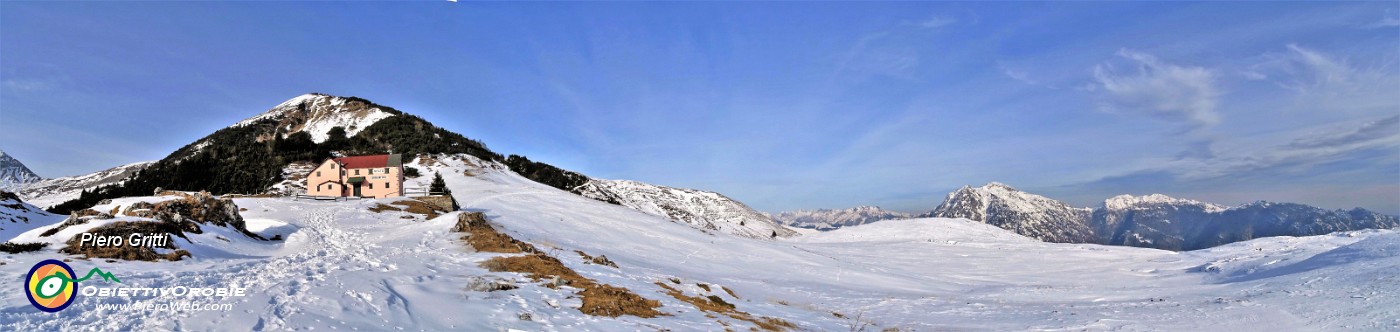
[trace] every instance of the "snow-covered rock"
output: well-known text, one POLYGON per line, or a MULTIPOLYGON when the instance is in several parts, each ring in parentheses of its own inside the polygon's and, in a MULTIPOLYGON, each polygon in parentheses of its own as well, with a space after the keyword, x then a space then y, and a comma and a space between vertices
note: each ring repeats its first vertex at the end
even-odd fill
POLYGON ((0 150, 0 190, 15 192, 20 191, 36 182, 44 179, 33 172, 21 162, 0 150))
POLYGON ((753 209, 742 203, 718 193, 692 189, 668 187, 628 180, 591 179, 578 190, 582 196, 608 202, 612 202, 653 215, 666 217, 698 229, 758 238, 783 237, 797 235, 796 232, 782 226, 766 215, 753 209))
POLYGON ((887 210, 873 206, 859 206, 854 208, 840 209, 825 209, 786 211, 768 215, 785 226, 821 230, 825 231, 843 227, 861 225, 877 221, 897 219, 904 219, 913 218, 912 214, 887 210))
POLYGON ((82 191, 108 185, 119 184, 137 172, 155 163, 154 161, 148 161, 124 165, 88 174, 83 175, 46 179, 33 183, 20 192, 21 197, 32 204, 43 207, 49 207, 78 198, 82 191))
POLYGON ((928 215, 933 217, 944 218, 964 218, 989 224, 1013 231, 1019 234, 1049 242, 1074 243, 1090 243, 1096 240, 1093 231, 1088 223, 1091 209, 1085 208, 1076 208, 1062 202, 1041 196, 1020 191, 1005 184, 993 182, 978 188, 965 186, 947 195, 944 201, 928 215))
POLYGON ((286 101, 265 112, 241 121, 232 126, 244 126, 267 120, 276 121, 278 129, 285 135, 303 131, 310 134, 314 142, 319 143, 323 142, 329 137, 328 132, 335 127, 343 127, 348 138, 354 136, 362 130, 380 120, 396 115, 398 111, 382 108, 359 98, 334 96, 316 93, 312 93, 299 96, 286 101))

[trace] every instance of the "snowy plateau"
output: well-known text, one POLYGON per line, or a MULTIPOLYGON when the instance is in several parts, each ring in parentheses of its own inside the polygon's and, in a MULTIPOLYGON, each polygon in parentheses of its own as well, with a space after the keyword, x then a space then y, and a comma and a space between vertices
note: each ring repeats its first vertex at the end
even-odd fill
MULTIPOLYGON (((74 305, 58 313, 41 313, 26 302, 22 287, 0 287, 0 331, 97 330, 388 330, 521 331, 748 330, 756 324, 705 311, 668 293, 719 299, 748 314, 788 321, 791 330, 829 331, 1032 330, 1383 330, 1400 328, 1400 235, 1393 230, 1352 231, 1305 237, 1270 237, 1185 252, 1118 246, 1048 243, 965 218, 929 218, 883 221, 805 235, 769 239, 705 231, 654 214, 565 192, 521 177, 497 163, 459 155, 440 156, 428 165, 415 160, 408 166, 442 174, 462 209, 430 219, 403 211, 371 212, 370 207, 400 199, 318 202, 281 197, 234 198, 250 232, 280 241, 257 240, 227 228, 206 226, 204 233, 172 240, 193 255, 181 261, 117 261, 73 259, 57 252, 56 243, 41 251, 3 255, 0 273, 17 280, 38 260, 66 258, 76 271, 98 267, 119 277, 123 287, 246 287, 248 296, 198 300, 168 295, 116 297, 79 297, 74 305), (500 232, 540 248, 583 276, 659 301, 662 317, 592 316, 581 313, 577 289, 567 285, 553 287, 520 274, 489 271, 478 264, 507 254, 476 252, 450 231, 460 213, 482 212, 500 232), (232 310, 121 311, 97 308, 102 304, 190 302, 228 303, 232 310), (470 286, 483 280, 514 285, 514 290, 480 291, 470 286), (617 267, 589 263, 574 250, 609 258, 617 267)), ((127 197, 104 203, 99 209, 116 208, 162 197, 127 197)), ((57 225, 51 224, 5 235, 28 241, 57 225)), ((85 223, 62 230, 59 236, 97 226, 85 223)), ((428 176, 409 180, 413 186, 427 186, 428 176)), ((51 223, 63 218, 30 211, 51 223)), ((2 210, 28 204, 5 201, 2 210)))

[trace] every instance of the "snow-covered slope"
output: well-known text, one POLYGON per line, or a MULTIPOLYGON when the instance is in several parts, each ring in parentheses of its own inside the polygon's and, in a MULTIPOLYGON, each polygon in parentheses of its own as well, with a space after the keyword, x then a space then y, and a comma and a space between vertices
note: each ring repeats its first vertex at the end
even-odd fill
POLYGON ((25 200, 37 206, 48 207, 78 198, 82 191, 113 184, 119 184, 135 173, 154 163, 154 161, 148 161, 124 165, 88 174, 82 175, 47 179, 33 183, 19 193, 25 200))
POLYGON ((33 205, 24 202, 15 194, 0 190, 0 242, 5 242, 14 237, 35 228, 50 225, 63 219, 64 216, 49 213, 33 205))
MULTIPOLYGON (((0 330, 401 330, 524 331, 749 330, 754 324, 707 312, 669 296, 661 284, 698 297, 713 296, 745 312, 792 323, 792 330, 831 331, 899 329, 903 331, 958 330, 1376 330, 1400 328, 1400 297, 1395 296, 1400 257, 1392 254, 1400 238, 1391 230, 1352 232, 1310 237, 1261 239, 1187 253, 1128 247, 1040 242, 980 223, 959 219, 924 219, 885 221, 774 241, 719 234, 707 235, 669 219, 575 195, 525 179, 494 164, 465 159, 444 161, 440 171, 465 211, 482 211, 501 232, 535 245, 579 274, 659 302, 666 316, 654 318, 586 316, 579 311, 580 301, 571 286, 549 287, 517 273, 490 272, 477 264, 504 254, 473 252, 462 243, 460 233, 449 233, 457 213, 426 221, 401 218, 401 212, 370 213, 377 200, 325 202, 271 198, 235 198, 247 221, 283 222, 286 241, 255 244, 233 241, 237 255, 200 255, 177 262, 114 262, 74 260, 68 263, 81 272, 97 266, 122 278, 121 287, 247 287, 249 296, 208 299, 163 295, 128 297, 84 297, 60 314, 41 313, 29 306, 20 287, 0 287, 0 330), (146 311, 99 309, 98 304, 228 303, 229 311, 181 309, 146 311), (499 280, 519 288, 487 292, 468 289, 481 280, 499 280), (618 268, 586 263, 574 250, 609 258, 618 268)), ((67 257, 46 251, 0 256, 0 275, 22 275, 38 260, 67 257)), ((425 177, 409 181, 414 187, 428 184, 425 177)), ((109 287, 100 281, 86 281, 84 286, 109 287)))
POLYGON ((930 213, 931 217, 950 218, 963 218, 986 223, 1043 241, 1067 243, 1090 243, 1096 240, 1093 231, 1087 224, 1091 210, 1086 208, 1076 208, 1059 201, 1021 191, 1004 184, 994 182, 977 188, 966 186, 950 193, 941 204, 930 213))
POLYGON ((26 166, 21 162, 0 150, 0 190, 15 192, 26 188, 33 183, 44 179, 34 173, 26 166))
POLYGON ((877 221, 896 219, 907 219, 914 216, 910 214, 887 210, 873 206, 860 206, 852 208, 786 211, 768 215, 785 226, 820 230, 824 231, 838 228, 865 224, 877 221))
POLYGON ((361 130, 380 120, 396 115, 397 111, 388 110, 375 106, 367 101, 351 97, 341 97, 315 93, 301 95, 286 101, 263 113, 238 122, 233 126, 244 126, 261 121, 275 121, 284 135, 303 131, 310 134, 314 142, 319 143, 323 142, 329 137, 328 132, 335 127, 343 127, 347 137, 355 136, 361 130))
POLYGON ((776 221, 744 204, 717 193, 692 189, 666 187, 628 180, 591 179, 578 190, 582 196, 602 201, 616 202, 621 205, 654 215, 666 217, 698 229, 758 238, 765 238, 797 235, 797 233, 780 225, 776 221))

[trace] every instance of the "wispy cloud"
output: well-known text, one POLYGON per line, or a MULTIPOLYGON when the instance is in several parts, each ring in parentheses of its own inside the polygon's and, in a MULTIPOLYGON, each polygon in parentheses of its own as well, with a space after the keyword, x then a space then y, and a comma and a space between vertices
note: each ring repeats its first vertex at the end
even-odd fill
POLYGON ((1387 11, 1386 15, 1377 21, 1369 25, 1368 27, 1373 28, 1387 28, 1400 27, 1400 14, 1398 14, 1394 11, 1387 11))
POLYGON ((935 29, 940 28, 958 23, 960 21, 956 17, 946 16, 934 16, 928 19, 921 21, 917 25, 923 28, 930 29, 935 29))
POLYGON ((1149 54, 1123 49, 1116 54, 1127 62, 1127 71, 1112 63, 1099 64, 1093 68, 1094 84, 1092 90, 1099 92, 1100 109, 1110 112, 1145 114, 1167 120, 1183 123, 1191 131, 1202 131, 1221 122, 1216 109, 1219 92, 1215 82, 1216 75, 1212 70, 1201 67, 1180 66, 1164 62, 1149 54))
POLYGON ((1310 203, 1325 203, 1337 208, 1347 208, 1362 205, 1386 209, 1395 208, 1394 175, 1395 151, 1400 148, 1400 115, 1387 117, 1349 126, 1335 126, 1296 137, 1287 143, 1208 158, 1181 159, 1078 184, 1067 185, 1057 190, 1075 193, 1099 192, 1084 197, 1092 198, 1129 191, 1143 191, 1189 193, 1213 197, 1249 200, 1266 199, 1326 199, 1317 195, 1299 192, 1287 193, 1278 190, 1297 191, 1299 184, 1312 184, 1301 188, 1312 190, 1344 188, 1359 191, 1385 187, 1388 192, 1374 197, 1342 193, 1335 196, 1353 198, 1310 203), (1376 180, 1359 187, 1342 182, 1357 176, 1341 174, 1358 172, 1376 180), (1244 195, 1231 195, 1230 191, 1239 191, 1244 195), (1355 197, 1366 197, 1364 203, 1355 197))
POLYGON ((1295 44, 1288 44, 1285 52, 1266 54, 1260 62, 1250 66, 1246 72, 1257 74, 1262 80, 1266 79, 1280 87, 1294 92, 1302 101, 1307 102, 1318 108, 1331 110, 1364 109, 1393 104, 1395 90, 1400 84, 1395 75, 1393 63, 1370 66, 1357 66, 1341 58, 1295 44))
POLYGON ((1031 85, 1036 85, 1039 83, 1032 79, 1026 71, 1009 67, 1004 64, 998 64, 998 69, 1006 76, 1012 79, 1031 85))
POLYGON ((4 79, 3 84, 4 88, 19 92, 31 92, 49 89, 53 86, 52 82, 42 80, 22 79, 4 79))
POLYGON ((1186 180, 1206 180, 1224 177, 1245 175, 1268 170, 1282 170, 1301 171, 1339 160, 1363 151, 1385 148, 1393 149, 1400 148, 1400 116, 1391 116, 1367 122, 1355 127, 1342 127, 1299 137, 1286 144, 1242 154, 1211 159, 1185 160, 1169 165, 1169 171, 1180 176, 1186 180))

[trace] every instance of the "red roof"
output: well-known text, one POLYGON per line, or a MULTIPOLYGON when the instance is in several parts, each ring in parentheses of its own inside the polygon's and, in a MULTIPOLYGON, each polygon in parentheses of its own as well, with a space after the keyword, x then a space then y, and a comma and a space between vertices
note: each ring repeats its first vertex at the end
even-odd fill
POLYGON ((388 167, 390 155, 378 155, 356 156, 338 158, 334 158, 338 163, 342 164, 344 168, 350 169, 365 168, 377 168, 388 167))

